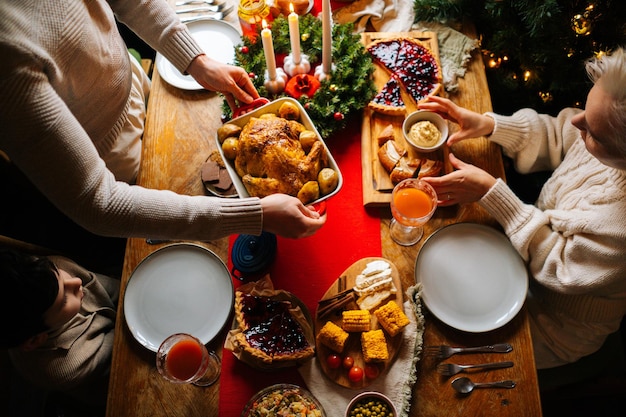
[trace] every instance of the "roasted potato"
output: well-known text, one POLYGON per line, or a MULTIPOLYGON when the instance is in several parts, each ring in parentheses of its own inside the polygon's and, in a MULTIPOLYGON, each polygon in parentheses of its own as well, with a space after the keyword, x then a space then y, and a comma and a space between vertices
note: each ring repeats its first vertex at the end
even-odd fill
POLYGON ((294 103, 290 102, 285 102, 279 107, 278 114, 281 117, 288 120, 299 120, 300 116, 300 111, 298 107, 294 103))
POLYGON ((221 126, 217 131, 218 139, 220 144, 224 144, 222 143, 227 139, 225 138, 233 137, 237 138, 239 135, 242 129, 241 127, 231 123, 226 123, 221 126))
POLYGON ((319 139, 314 131, 310 130, 305 130, 301 132, 299 136, 299 140, 301 144, 304 151, 308 154, 312 147, 314 142, 318 140, 319 139))
POLYGON ((222 149, 225 157, 230 160, 234 160, 236 158, 239 139, 235 137, 228 137, 223 141, 222 145, 222 149))
POLYGON ((320 190, 319 185, 317 181, 309 181, 304 184, 298 193, 297 198, 304 204, 308 204, 316 200, 320 197, 320 190))
POLYGON ((326 195, 330 193, 335 190, 338 185, 338 175, 336 171, 331 168, 324 168, 319 172, 318 177, 319 190, 322 195, 326 195))

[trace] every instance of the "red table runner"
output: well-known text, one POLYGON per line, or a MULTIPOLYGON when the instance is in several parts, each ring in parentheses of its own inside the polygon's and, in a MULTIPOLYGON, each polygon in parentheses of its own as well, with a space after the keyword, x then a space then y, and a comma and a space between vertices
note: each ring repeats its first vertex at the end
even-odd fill
MULTIPOLYGON (((275 288, 288 291, 296 296, 315 314, 317 303, 334 281, 352 264, 361 258, 381 256, 380 221, 377 209, 370 213, 362 204, 361 149, 360 124, 355 121, 347 129, 327 140, 327 144, 343 176, 343 187, 338 193, 327 201, 327 222, 314 236, 298 240, 278 238, 276 258, 269 272, 275 288)), ((270 372, 257 370, 240 361, 229 351, 224 348, 220 384, 219 416, 228 417, 239 416, 248 400, 260 389, 276 383, 292 383, 303 386, 304 382, 294 367, 270 372)), ((232 236, 229 243, 231 248, 237 236, 232 236)), ((236 288, 241 284, 235 280, 236 288)), ((229 260, 229 269, 233 268, 229 260)))

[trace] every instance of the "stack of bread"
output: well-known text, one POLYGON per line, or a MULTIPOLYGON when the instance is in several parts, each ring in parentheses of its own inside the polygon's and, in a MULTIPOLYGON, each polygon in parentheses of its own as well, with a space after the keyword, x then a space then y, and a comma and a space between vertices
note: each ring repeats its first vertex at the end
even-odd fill
POLYGON ((405 179, 414 177, 419 178, 427 176, 438 176, 441 172, 443 165, 442 161, 425 158, 412 157, 406 149, 399 143, 395 139, 394 128, 392 124, 388 124, 380 133, 377 138, 379 148, 377 153, 380 163, 390 176, 392 183, 396 184, 405 179))

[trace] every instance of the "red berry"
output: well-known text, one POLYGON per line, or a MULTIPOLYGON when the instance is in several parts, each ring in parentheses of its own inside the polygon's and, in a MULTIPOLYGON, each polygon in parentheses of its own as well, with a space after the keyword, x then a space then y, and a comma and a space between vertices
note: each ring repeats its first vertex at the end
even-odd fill
POLYGON ((354 365, 354 360, 352 357, 348 356, 346 356, 343 360, 343 367, 346 369, 351 369, 354 365))
POLYGON ((344 115, 340 112, 336 112, 335 114, 334 112, 334 119, 338 121, 340 121, 344 119, 344 115))
POLYGON ((252 72, 251 72, 249 73, 248 74, 249 78, 254 79, 256 76, 256 74, 252 72))
POLYGON ((339 355, 335 354, 330 354, 327 358, 327 366, 331 369, 336 369, 340 367, 341 363, 341 359, 339 355))
POLYGON ((364 374, 363 369, 357 366, 354 366, 349 370, 348 377, 352 382, 357 382, 362 380, 364 374))
POLYGON ((247 54, 249 51, 249 50, 248 46, 242 46, 240 49, 240 50, 243 54, 247 54))
POLYGON ((379 368, 375 365, 369 364, 367 364, 364 369, 365 375, 368 379, 373 379, 377 378, 380 372, 379 368))

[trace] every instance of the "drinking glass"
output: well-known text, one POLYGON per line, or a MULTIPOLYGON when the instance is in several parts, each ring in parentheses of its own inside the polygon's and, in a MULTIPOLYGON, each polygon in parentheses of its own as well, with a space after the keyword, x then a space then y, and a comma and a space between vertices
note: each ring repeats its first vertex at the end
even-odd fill
POLYGON ((390 234, 392 239, 398 244, 404 246, 410 246, 418 242, 423 237, 423 226, 431 218, 435 211, 437 204, 437 195, 434 189, 427 183, 419 179, 411 178, 400 182, 394 187, 390 204, 393 217, 390 223, 390 234))
POLYGON ((182 333, 178 333, 170 336, 162 342, 157 352, 156 359, 157 368, 160 374, 169 381, 176 383, 191 383, 198 386, 208 386, 216 382, 219 377, 221 369, 221 360, 214 352, 208 351, 205 345, 198 339, 190 334, 182 333))

